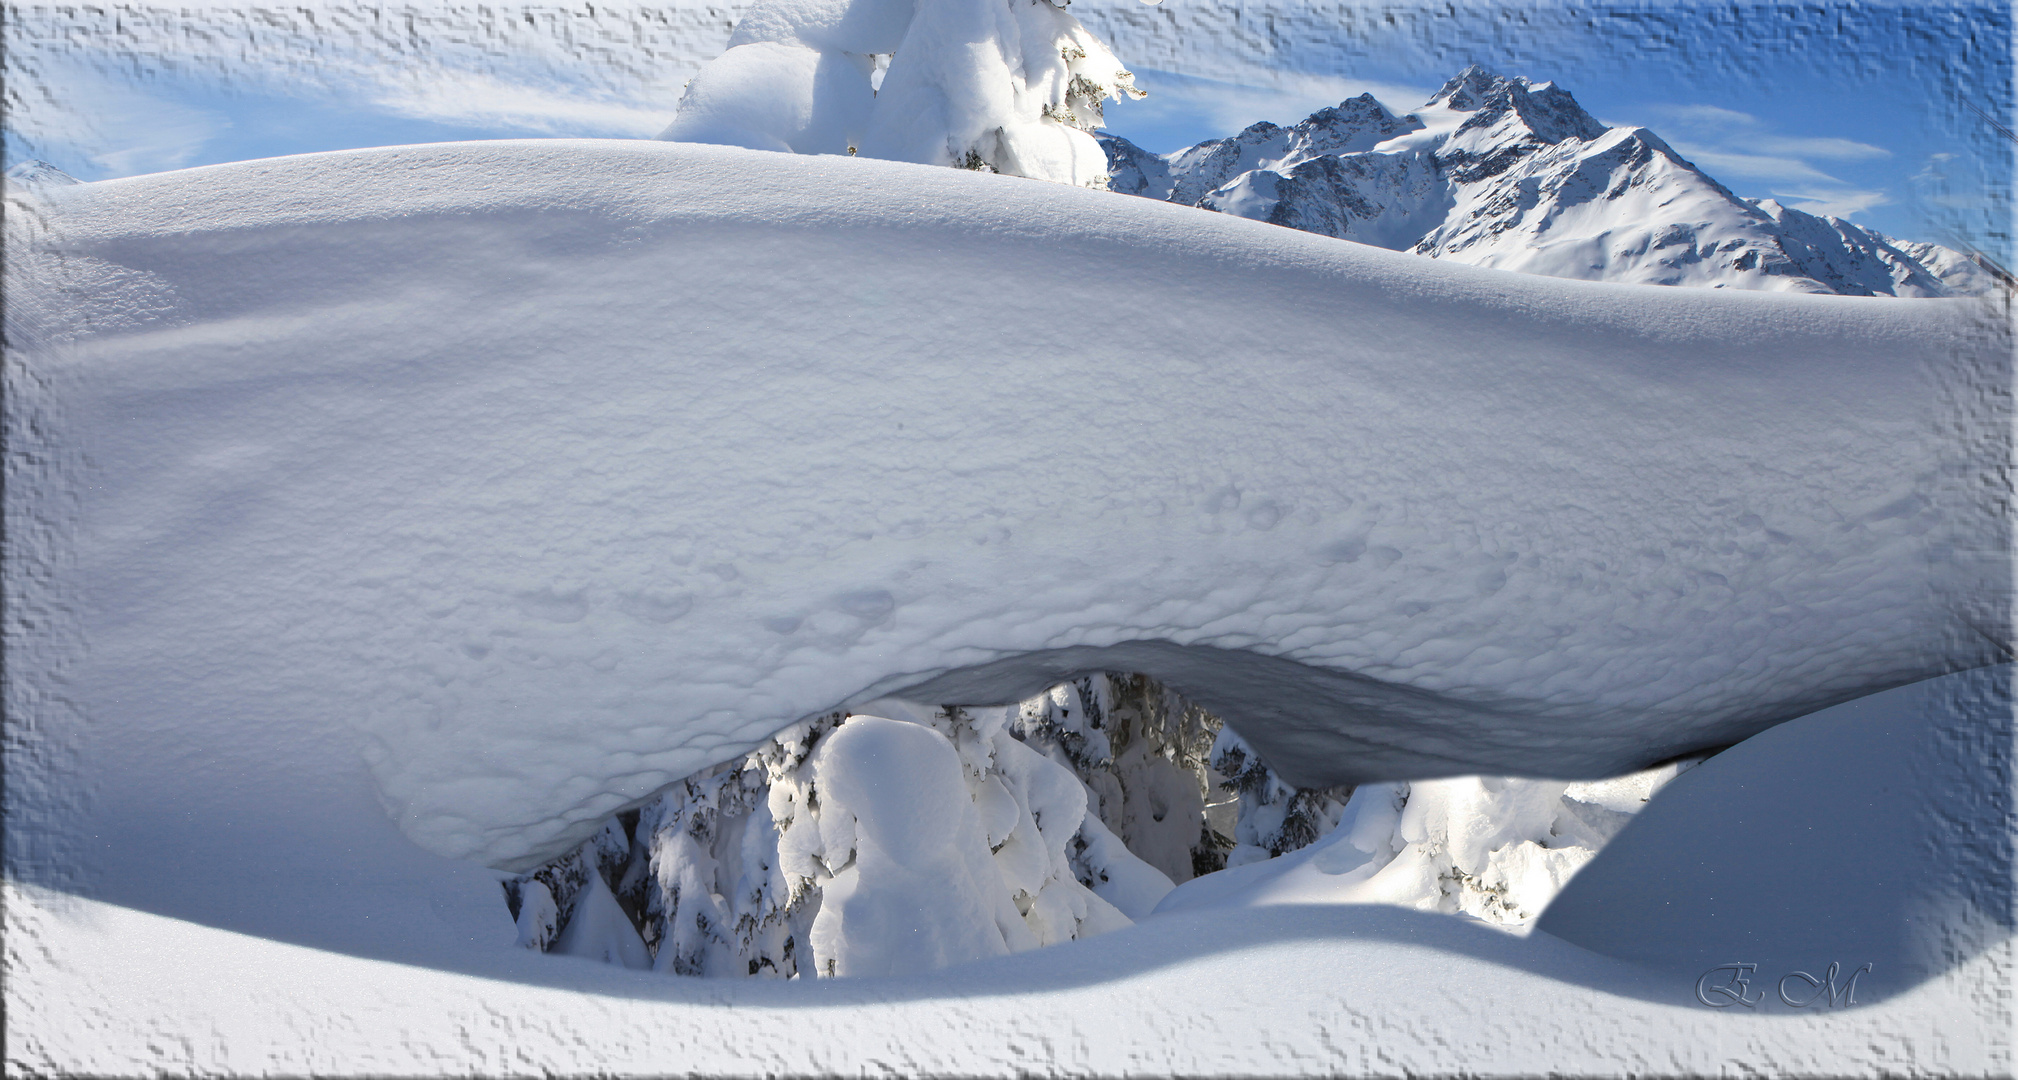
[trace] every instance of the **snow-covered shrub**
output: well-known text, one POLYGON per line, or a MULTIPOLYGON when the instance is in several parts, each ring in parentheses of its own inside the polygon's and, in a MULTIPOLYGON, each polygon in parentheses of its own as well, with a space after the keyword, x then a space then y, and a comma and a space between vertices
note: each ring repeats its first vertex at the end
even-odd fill
POLYGON ((1038 0, 762 0, 744 15, 723 54, 703 68, 689 84, 665 139, 721 143, 800 153, 843 153, 969 168, 1096 187, 1107 186, 1106 154, 1088 132, 1102 125, 1105 100, 1144 96, 1117 58, 1057 2, 1038 0))
POLYGON ((1011 727, 1016 736, 1054 761, 1071 769, 1088 790, 1091 810, 1136 855, 1178 883, 1223 867, 1232 844, 1234 790, 1211 768, 1210 751, 1223 725, 1216 717, 1147 676, 1100 673, 1061 684, 1019 705, 1011 727))
POLYGON ((806 879, 792 880, 782 873, 769 797, 773 780, 787 780, 805 757, 806 732, 831 730, 842 718, 834 715, 801 727, 798 739, 781 738, 742 761, 728 763, 677 784, 641 809, 634 837, 634 854, 619 889, 640 916, 641 937, 653 953, 655 970, 685 975, 765 974, 790 975, 796 971, 796 947, 805 940, 813 909, 806 901, 813 888, 806 879))
POLYGON ((1703 759, 1698 756, 1604 781, 1576 782, 1474 776, 1415 782, 1361 785, 1342 809, 1330 847, 1348 846, 1337 854, 1317 853, 1312 860, 1360 864, 1337 900, 1388 903, 1424 910, 1463 914, 1515 930, 1529 925, 1569 880, 1617 833, 1659 788, 1703 759))
POLYGON ((1322 789, 1298 789, 1283 782, 1242 738, 1230 728, 1221 728, 1210 750, 1210 767, 1227 778, 1222 784, 1237 794, 1237 817, 1233 835, 1234 845, 1225 858, 1225 865, 1237 866, 1274 857, 1305 847, 1331 831, 1337 824, 1353 789, 1349 787, 1322 789))
POLYGON ((613 818, 594 836, 574 852, 529 874, 505 882, 506 901, 519 932, 518 945, 542 951, 558 951, 563 929, 570 926, 580 900, 588 894, 584 891, 595 879, 607 884, 627 866, 631 854, 628 828, 621 818, 613 818))
POLYGON ((903 973, 1052 944, 1128 925, 1151 910, 1174 883, 1139 858, 1089 810, 1089 792, 1071 770, 1027 746, 1009 728, 1021 707, 934 709, 888 699, 851 714, 836 713, 793 726, 750 755, 680 782, 567 857, 506 885, 523 946, 688 975, 789 977, 903 973))

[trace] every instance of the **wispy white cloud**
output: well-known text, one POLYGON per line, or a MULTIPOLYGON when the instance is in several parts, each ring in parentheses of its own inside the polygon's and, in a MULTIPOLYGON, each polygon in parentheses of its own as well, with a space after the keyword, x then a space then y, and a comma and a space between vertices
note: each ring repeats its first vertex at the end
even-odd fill
POLYGON ((1884 148, 1851 140, 1831 137, 1815 138, 1798 138, 1775 135, 1769 141, 1772 148, 1789 154, 1834 160, 1874 160, 1892 157, 1892 153, 1884 148))
POLYGON ((1766 154, 1836 160, 1875 160, 1892 156, 1891 151, 1878 146, 1838 137, 1800 137, 1777 132, 1765 121, 1751 114, 1711 105, 1653 105, 1644 107, 1644 111, 1659 119, 1656 130, 1698 143, 1730 148, 1740 144, 1766 154))
POLYGON ((1986 198, 1980 174, 1957 153, 1937 152, 1927 156, 1921 167, 1908 181, 1914 188, 1918 201, 1927 206, 1944 211, 1979 211, 1991 202, 1986 198))
POLYGON ((1715 106, 1698 104, 1694 105, 1655 105, 1646 107, 1645 111, 1672 123, 1698 128, 1740 128, 1750 130, 1763 126, 1763 122, 1756 117, 1740 111, 1715 106))
POLYGON ((1812 192, 1791 191, 1777 192, 1775 197, 1784 205, 1813 214, 1849 218, 1856 213, 1892 202, 1883 192, 1843 188, 1812 192))
MULTIPOLYGON (((1775 198, 1786 205, 1809 212, 1845 217, 1893 201, 1885 192, 1847 181, 1829 172, 1823 164, 1868 162, 1893 156, 1886 148, 1845 138, 1792 136, 1776 131, 1773 125, 1747 112, 1706 104, 1656 104, 1641 107, 1651 122, 1633 121, 1665 137, 1676 150, 1706 172, 1745 194, 1775 198)), ((1619 127, 1623 122, 1608 117, 1606 122, 1619 127)))
POLYGON ((198 159, 205 144, 232 127, 228 117, 151 93, 130 83, 113 81, 104 72, 81 66, 65 66, 44 71, 45 89, 58 92, 35 95, 8 116, 10 133, 33 153, 61 160, 83 180, 108 179, 181 168, 198 159))
POLYGON ((1727 180, 1736 178, 1773 181, 1797 181, 1815 184, 1842 184, 1840 180, 1821 171, 1814 166, 1796 157, 1745 152, 1741 150, 1718 149, 1681 141, 1671 141, 1673 148, 1715 178, 1727 180))
POLYGON ((445 69, 433 69, 400 76, 373 87, 369 99, 374 107, 401 117, 462 126, 548 135, 601 136, 649 138, 658 134, 670 123, 674 109, 668 104, 628 101, 579 87, 556 83, 512 82, 489 74, 445 69))
MULTIPOLYGON (((82 178, 95 179, 176 168, 214 159, 221 144, 253 157, 261 147, 262 121, 254 119, 234 131, 229 117, 247 117, 221 101, 234 96, 277 103, 292 99, 345 116, 353 130, 368 130, 372 117, 436 122, 504 137, 523 135, 650 137, 665 129, 676 109, 681 79, 691 74, 681 57, 654 64, 584 66, 563 42, 532 37, 522 52, 503 57, 479 35, 444 39, 422 55, 403 48, 381 49, 370 34, 319 33, 313 23, 270 28, 220 0, 214 33, 193 34, 176 18, 135 19, 124 29, 131 37, 66 33, 60 17, 31 13, 23 18, 44 20, 21 36, 35 47, 10 60, 9 75, 34 84, 33 91, 10 97, 9 145, 53 158, 82 178), (133 55, 146 55, 162 78, 136 76, 133 55)), ((288 153, 302 142, 282 122, 273 128, 288 153)))

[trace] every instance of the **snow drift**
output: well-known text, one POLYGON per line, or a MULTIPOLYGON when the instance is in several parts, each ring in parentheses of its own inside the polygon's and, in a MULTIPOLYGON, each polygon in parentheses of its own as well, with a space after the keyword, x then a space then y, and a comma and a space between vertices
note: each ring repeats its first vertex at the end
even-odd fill
POLYGON ((944 168, 675 144, 540 142, 407 147, 272 160, 43 190, 11 224, 8 308, 24 390, 8 406, 41 481, 10 487, 10 520, 43 522, 40 596, 63 655, 88 787, 132 815, 169 760, 229 745, 251 770, 362 752, 398 826, 432 852, 522 870, 573 849, 614 813, 807 717, 894 693, 925 702, 1013 702, 1081 671, 1144 671, 1222 716, 1291 782, 1306 786, 1479 773, 1600 777, 1735 740, 1807 711, 1984 659, 1990 646, 1960 622, 1953 602, 2004 549, 2001 528, 1959 476, 1953 387, 2003 347, 1967 303, 1675 291, 1541 279, 1420 259, 1175 206, 944 168))
MULTIPOLYGON (((1686 772, 1577 879, 1537 933, 1515 938, 1451 916, 1334 902, 1353 869, 1325 853, 1246 868, 1283 867, 1277 880, 1086 941, 907 978, 770 982, 673 979, 513 950, 492 881, 468 880, 443 862, 422 873, 372 806, 323 804, 348 822, 351 844, 300 854, 303 842, 243 852, 237 864, 185 863, 156 884, 220 872, 261 900, 236 911, 215 900, 195 923, 7 884, 9 941, 34 942, 8 978, 8 1061, 41 1072, 658 1072, 672 1059, 697 1072, 829 1074, 902 1066, 928 1074, 991 1075, 1066 1068, 1093 1074, 1615 1073, 1641 1067, 1679 1074, 1882 1075, 1913 1070, 1996 1076, 2009 1070, 2011 894, 2010 665, 1897 689, 1777 727, 1686 772), (357 956, 400 908, 342 912, 336 953, 291 944, 318 930, 331 892, 354 899, 385 881, 420 910, 434 947, 391 963, 357 956), (1737 871, 1740 887, 1703 906, 1704 884, 1737 871), (278 910, 277 932, 245 937, 253 922, 278 910), (1770 776, 1769 813, 1746 816, 1770 776), (1743 986, 1731 983, 1733 961, 1754 966, 1743 986)), ((243 841, 260 823, 246 815, 234 831, 243 841)), ((311 779, 343 770, 331 759, 311 779)))

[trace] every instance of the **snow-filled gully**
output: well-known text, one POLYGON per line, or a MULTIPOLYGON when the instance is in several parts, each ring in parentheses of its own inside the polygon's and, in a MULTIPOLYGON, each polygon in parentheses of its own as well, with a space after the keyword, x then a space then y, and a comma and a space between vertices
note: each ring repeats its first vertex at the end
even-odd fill
MULTIPOLYGON (((9 690, 63 746, 72 800, 47 812, 71 888, 122 906, 280 941, 538 981, 510 940, 670 971, 776 975, 811 958, 818 974, 895 973, 1062 940, 1067 964, 1148 948, 1117 921, 1261 903, 1257 927, 1345 897, 1551 928, 1537 908, 1663 778, 1600 781, 1736 742, 1662 792, 1711 801, 1724 759, 1843 703, 1992 660, 1958 605, 1997 579, 2009 534, 1972 482, 1995 426, 1965 389, 2009 352, 1975 303, 1694 291, 1534 278, 1429 260, 1116 194, 898 163, 687 145, 554 140, 394 148, 245 163, 48 190, 9 223, 10 472, 8 588, 45 622, 43 659, 9 690), (1213 760, 1240 742, 1325 819, 1311 842, 1210 877, 1178 882, 1204 833, 1162 835, 1129 809, 1131 783, 1208 801, 1213 760), (1118 811, 1038 702, 1093 677, 1175 694, 1144 760, 1114 768, 1118 811), (896 950, 877 890, 937 890, 931 950, 896 950), (541 869, 591 861, 571 894, 541 869), (1196 709, 1238 736, 1183 727, 1196 709), (1492 837, 1452 823, 1506 822, 1492 837)), ((1393 938, 1477 956, 1545 957, 1509 976, 1664 993, 1557 941, 1621 956, 1635 929, 1504 947, 1403 919, 1393 938)), ((1597 873, 1653 811, 1576 877, 1633 912, 1630 888, 1597 873)))

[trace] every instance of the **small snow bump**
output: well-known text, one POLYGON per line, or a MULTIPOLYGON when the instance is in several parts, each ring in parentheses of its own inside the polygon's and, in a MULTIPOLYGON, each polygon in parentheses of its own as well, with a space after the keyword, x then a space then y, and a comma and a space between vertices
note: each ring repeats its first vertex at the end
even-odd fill
POLYGON ((1247 525, 1259 531, 1272 530, 1282 519, 1282 510, 1272 502, 1265 502, 1250 509, 1246 515, 1247 525))
POLYGON ((1912 515, 1920 509, 1925 500, 1918 493, 1902 496, 1864 515, 1864 521, 1878 521, 1912 515))
POLYGON ((663 624, 672 622, 686 615, 693 606, 693 597, 689 594, 666 595, 649 593, 636 593, 623 596, 619 601, 619 607, 624 613, 640 620, 663 624))
POLYGON ((790 617, 781 616, 763 619, 763 624, 766 629, 781 635, 789 635, 796 631, 800 625, 802 620, 798 617, 790 617))
POLYGON ((1330 564, 1355 562, 1368 550, 1364 539, 1345 539, 1328 544, 1318 549, 1318 556, 1320 560, 1330 564))
POLYGON ((528 617, 556 623, 571 623, 580 621, 586 616, 589 606, 583 591, 563 593, 550 589, 544 589, 534 592, 520 594, 516 597, 519 610, 528 617))
POLYGON ((843 612, 865 621, 876 622, 888 617, 895 607, 895 601, 891 593, 885 590, 866 590, 845 594, 837 599, 837 605, 843 612))

